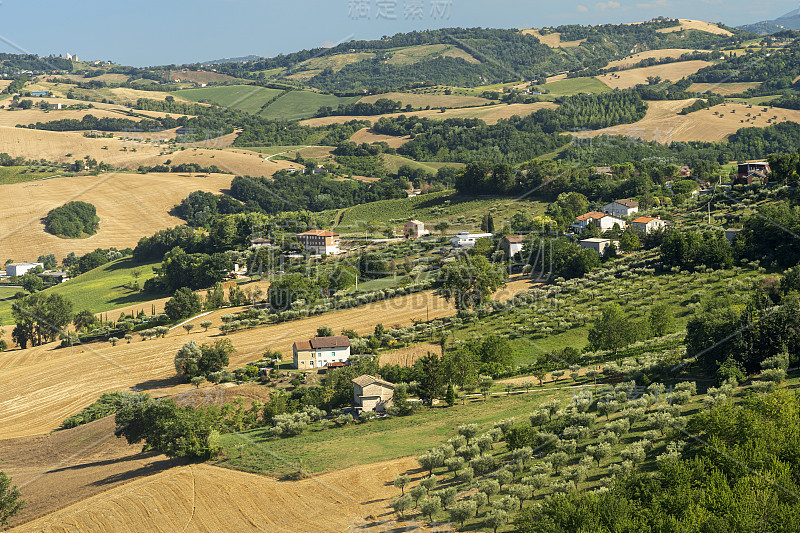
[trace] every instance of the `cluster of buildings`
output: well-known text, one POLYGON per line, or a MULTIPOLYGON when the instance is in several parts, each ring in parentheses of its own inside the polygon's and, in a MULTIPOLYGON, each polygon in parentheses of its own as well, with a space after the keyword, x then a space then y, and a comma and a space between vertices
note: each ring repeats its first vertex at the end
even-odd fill
MULTIPOLYGON (((6 278, 22 276, 40 267, 44 270, 44 264, 40 262, 25 262, 21 263, 9 263, 5 265, 5 271, 0 274, 0 276, 6 278)), ((45 272, 39 272, 36 274, 45 281, 49 281, 54 284, 59 284, 69 280, 68 273, 60 271, 49 271, 45 272)))
MULTIPOLYGON (((347 364, 351 354, 351 348, 349 338, 345 336, 313 337, 307 341, 296 341, 293 346, 293 366, 299 370, 326 370, 343 367, 347 364)), ((371 411, 376 412, 382 412, 392 405, 392 401, 395 385, 379 378, 366 374, 353 379, 354 391, 353 404, 357 412, 371 411)))

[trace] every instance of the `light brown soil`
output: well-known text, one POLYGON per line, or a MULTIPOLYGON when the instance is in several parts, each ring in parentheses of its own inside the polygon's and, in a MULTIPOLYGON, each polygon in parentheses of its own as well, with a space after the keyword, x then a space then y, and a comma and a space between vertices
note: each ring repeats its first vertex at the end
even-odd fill
POLYGON ((375 133, 369 128, 364 128, 359 130, 351 136, 350 141, 357 143, 357 144, 366 143, 370 144, 378 142, 386 142, 391 148, 398 148, 410 140, 410 136, 400 137, 375 133))
POLYGON ((21 524, 120 486, 130 481, 146 477, 181 464, 158 453, 141 454, 142 445, 128 445, 125 439, 115 437, 113 416, 72 429, 59 431, 46 435, 6 440, 0 440, 0 466, 19 488, 26 502, 23 512, 12 520, 12 524, 21 524))
POLYGON ((403 107, 409 104, 416 108, 430 106, 433 108, 448 107, 481 106, 491 101, 484 98, 471 96, 436 94, 421 94, 409 93, 391 92, 380 94, 367 96, 361 99, 360 102, 373 103, 380 99, 388 99, 401 102, 403 107))
POLYGON ((542 43, 552 48, 567 48, 578 47, 582 43, 586 41, 586 39, 582 39, 574 41, 561 41, 560 33, 556 32, 545 35, 540 34, 539 30, 533 29, 522 29, 521 33, 534 36, 542 43))
POLYGON ((636 123, 616 126, 599 130, 577 133, 576 136, 581 138, 594 137, 602 134, 621 135, 664 143, 675 141, 705 141, 712 142, 725 140, 729 135, 744 127, 766 127, 771 124, 787 121, 800 122, 800 111, 774 108, 754 105, 750 108, 744 104, 726 103, 704 110, 694 112, 687 115, 678 115, 680 111, 692 103, 693 99, 688 100, 648 102, 649 109, 644 119, 636 123), (774 115, 778 118, 768 122, 774 115), (762 112, 765 107, 768 111, 762 112))
POLYGON ((664 80, 669 80, 675 82, 698 71, 703 68, 712 64, 706 61, 697 60, 693 61, 686 61, 654 66, 631 69, 602 75, 596 78, 612 88, 624 89, 647 83, 647 78, 659 76, 664 80))
POLYGON ((690 86, 688 90, 690 91, 703 92, 710 91, 725 96, 727 95, 740 93, 752 88, 758 87, 761 82, 737 82, 735 83, 695 83, 690 86))
MULTIPOLYGON (((494 124, 500 119, 507 119, 514 115, 526 116, 542 108, 554 108, 558 106, 551 102, 540 102, 529 104, 496 105, 457 109, 448 109, 443 113, 439 110, 429 110, 417 111, 403 114, 407 116, 418 116, 433 119, 462 118, 478 118, 483 120, 488 124, 494 124)), ((368 120, 374 123, 384 116, 391 118, 401 114, 389 114, 387 115, 365 116, 337 116, 316 118, 300 121, 302 125, 316 126, 347 122, 351 120, 368 120)))
MULTIPOLYGON (((635 65, 645 59, 656 58, 656 59, 671 58, 678 58, 684 54, 692 52, 696 50, 685 49, 669 49, 651 50, 637 53, 621 59, 609 62, 608 67, 619 67, 623 68, 635 65)), ((697 50, 703 52, 708 52, 708 50, 697 50)))
POLYGON ((79 255, 100 248, 114 247, 119 248, 134 247, 141 237, 152 235, 155 231, 182 224, 182 220, 169 214, 170 209, 195 189, 218 193, 230 186, 231 176, 217 175, 201 178, 178 174, 121 174, 109 173, 96 176, 63 177, 2 186, 6 205, 0 213, 0 245, 5 259, 12 258, 16 261, 34 260, 39 254, 53 253, 60 258, 73 251, 79 255), (83 239, 65 239, 46 233, 41 219, 47 215, 48 211, 72 200, 84 201, 95 205, 100 221, 99 231, 93 236, 83 239))
POLYGON ((730 31, 722 29, 714 24, 702 21, 687 19, 679 19, 680 25, 668 28, 658 29, 657 32, 662 33, 669 33, 686 30, 697 30, 718 35, 729 36, 733 35, 730 31))
MULTIPOLYGON (((174 354, 189 339, 202 343, 221 338, 218 328, 223 314, 231 313, 232 309, 225 309, 193 320, 197 327, 188 336, 183 328, 175 328, 165 338, 140 341, 138 335, 130 344, 121 343, 114 347, 107 343, 90 344, 77 347, 73 356, 69 348, 58 349, 56 343, 23 350, 13 350, 0 354, 0 425, 4 438, 38 434, 57 428, 63 419, 95 401, 102 392, 138 388, 158 395, 179 393, 191 388, 175 379, 174 354), (203 320, 212 320, 213 326, 207 333, 198 325, 203 320)), ((376 323, 408 325, 413 320, 434 319, 454 314, 454 308, 430 292, 423 292, 365 306, 301 320, 243 331, 228 335, 237 351, 231 357, 230 368, 259 359, 267 347, 281 351, 288 360, 294 341, 307 339, 315 335, 318 327, 324 325, 332 327, 337 333, 342 329, 352 329, 362 335, 372 332, 376 323)))
MULTIPOLYGON (((319 475, 302 481, 284 482, 252 474, 223 469, 204 464, 179 467, 135 481, 92 497, 18 528, 19 532, 34 531, 58 532, 72 531, 200 531, 341 532, 393 520, 395 516, 389 506, 391 499, 398 494, 391 482, 397 474, 418 468, 413 457, 379 463, 359 466, 319 475)), ((370 528, 363 531, 378 531, 370 528)))

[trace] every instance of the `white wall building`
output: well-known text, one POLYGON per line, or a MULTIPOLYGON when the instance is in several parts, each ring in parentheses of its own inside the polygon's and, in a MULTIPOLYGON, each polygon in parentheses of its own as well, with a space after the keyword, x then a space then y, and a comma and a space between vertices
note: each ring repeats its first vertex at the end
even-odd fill
POLYGON ((6 271, 6 276, 21 276, 34 269, 38 266, 44 268, 43 263, 35 262, 27 262, 25 263, 12 263, 5 265, 6 271))
POLYGON ((629 216, 639 211, 639 205, 637 201, 626 199, 618 200, 607 204, 603 207, 603 212, 619 217, 629 216))
POLYGON ((481 238, 494 236, 490 233, 485 233, 471 234, 467 232, 461 232, 454 236, 451 240, 453 248, 472 248, 477 240, 481 238))
POLYGON ((346 363, 350 356, 350 341, 348 337, 344 336, 333 336, 329 337, 317 337, 313 338, 308 341, 299 341, 294 343, 293 350, 293 363, 295 368, 300 369, 313 369, 324 368, 330 363, 346 363))

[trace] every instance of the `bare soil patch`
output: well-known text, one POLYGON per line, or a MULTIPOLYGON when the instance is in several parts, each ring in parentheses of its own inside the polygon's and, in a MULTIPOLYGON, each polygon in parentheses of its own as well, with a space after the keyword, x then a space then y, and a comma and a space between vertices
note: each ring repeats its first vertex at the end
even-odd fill
POLYGON ((766 127, 772 124, 788 121, 800 122, 800 111, 775 108, 766 105, 762 106, 731 103, 722 104, 709 109, 694 112, 687 115, 677 114, 684 108, 691 104, 694 99, 676 101, 648 102, 648 110, 645 118, 636 123, 616 126, 588 132, 582 132, 575 134, 581 138, 593 137, 604 134, 626 136, 664 143, 676 141, 705 141, 710 142, 723 141, 731 134, 745 127, 766 127))
POLYGON ((659 76, 663 80, 669 80, 675 82, 688 76, 707 66, 713 64, 706 61, 696 60, 694 61, 686 61, 632 69, 597 76, 596 78, 612 88, 624 89, 647 83, 647 78, 659 76))

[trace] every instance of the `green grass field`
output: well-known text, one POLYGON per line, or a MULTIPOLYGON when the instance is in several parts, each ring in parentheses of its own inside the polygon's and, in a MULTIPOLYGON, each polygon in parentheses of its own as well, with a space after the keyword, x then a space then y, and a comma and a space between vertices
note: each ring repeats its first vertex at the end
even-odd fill
MULTIPOLYGON (((138 280, 140 286, 155 275, 151 267, 159 263, 138 264, 129 257, 120 259, 97 268, 65 283, 46 289, 46 292, 61 294, 72 302, 74 312, 86 309, 96 313, 136 304, 143 304, 162 296, 129 289, 124 286, 134 281, 133 273, 137 270, 140 274, 138 280)), ((0 287, 0 324, 5 325, 12 324, 11 309, 14 294, 23 289, 0 287)))
POLYGON ((415 169, 420 168, 432 174, 436 174, 439 168, 449 166, 457 168, 461 168, 466 165, 462 163, 436 162, 419 162, 402 156, 387 154, 383 154, 382 157, 385 168, 392 173, 396 173, 401 166, 406 165, 410 166, 415 169))
POLYGON ((240 110, 248 113, 257 114, 266 103, 280 94, 281 90, 255 86, 236 85, 232 86, 212 87, 193 89, 175 90, 175 94, 188 100, 197 101, 208 101, 222 106, 240 110))
POLYGON ((0 167, 0 185, 11 184, 35 180, 59 174, 61 170, 55 169, 50 169, 46 172, 40 171, 38 167, 34 168, 26 166, 12 166, 8 167, 0 167))
POLYGON ((139 291, 132 291, 124 286, 134 281, 133 272, 139 272, 138 282, 141 287, 147 279, 153 278, 154 274, 152 267, 159 263, 140 264, 135 262, 129 257, 117 260, 97 268, 63 284, 54 287, 47 290, 62 295, 72 301, 75 311, 88 309, 95 313, 135 304, 148 302, 159 296, 139 291))
POLYGON ((334 108, 341 104, 356 102, 360 97, 339 97, 332 95, 328 95, 307 91, 292 91, 281 97, 267 107, 261 115, 269 119, 292 120, 298 120, 314 117, 320 107, 327 106, 334 108))
POLYGON ((276 475, 285 474, 291 471, 291 466, 302 462, 303 468, 312 472, 320 472, 419 454, 439 444, 454 434, 456 427, 466 421, 490 426, 494 421, 515 416, 523 417, 533 410, 536 404, 549 398, 568 395, 561 391, 546 390, 543 394, 516 395, 482 400, 468 400, 467 404, 446 408, 425 409, 412 416, 396 418, 340 428, 311 428, 300 436, 277 440, 268 440, 264 430, 259 429, 237 434, 223 434, 220 439, 227 456, 215 463, 221 466, 261 474, 276 475), (270 453, 264 453, 265 447, 270 453))
POLYGON ((561 80, 545 84, 543 88, 548 91, 551 96, 566 96, 584 93, 599 93, 611 91, 609 87, 597 79, 590 77, 581 77, 561 80))

